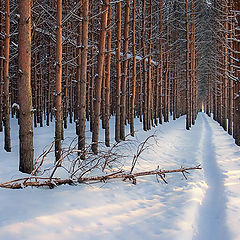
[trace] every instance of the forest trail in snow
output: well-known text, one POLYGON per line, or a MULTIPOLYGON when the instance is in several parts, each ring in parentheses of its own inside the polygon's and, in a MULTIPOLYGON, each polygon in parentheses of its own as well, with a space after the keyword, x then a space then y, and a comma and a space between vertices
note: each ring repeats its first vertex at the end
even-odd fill
POLYGON ((197 226, 198 230, 197 236, 194 238, 195 240, 210 239, 216 239, 227 240, 231 239, 229 233, 229 231, 226 220, 226 201, 227 201, 225 188, 224 187, 224 176, 216 161, 216 148, 215 144, 213 140, 213 131, 212 127, 209 123, 208 116, 201 114, 199 117, 199 121, 202 126, 202 130, 203 132, 201 141, 202 151, 202 168, 203 166, 205 180, 208 186, 205 197, 204 197, 202 206, 199 209, 197 226))
MULTIPOLYGON (((189 167, 201 164, 204 169, 191 172, 186 181, 181 174, 173 174, 167 176, 168 185, 157 181, 156 176, 148 176, 137 179, 137 185, 117 180, 92 185, 62 186, 52 190, 40 188, 36 189, 29 188, 18 190, 0 189, 0 239, 11 240, 30 240, 34 234, 34 239, 69 240, 81 239, 86 240, 96 239, 103 240, 126 240, 130 239, 147 240, 211 240, 215 239, 228 240, 239 240, 240 232, 239 228, 240 220, 240 192, 239 188, 240 180, 240 153, 232 138, 215 122, 204 113, 199 113, 195 126, 189 131, 185 130, 185 116, 159 126, 147 132, 141 131, 142 125, 136 121, 136 138, 141 143, 148 135, 156 134, 156 142, 152 140, 150 149, 146 150, 136 166, 135 171, 152 170, 158 166, 162 169, 174 169, 182 166, 189 167)), ((9 154, 0 149, 0 182, 23 176, 18 171, 18 151, 17 147, 18 137, 14 133, 13 138, 13 153, 9 154)), ((40 152, 43 147, 51 143, 54 130, 54 124, 49 128, 40 128, 34 129, 35 141, 38 145, 36 151, 40 152)), ((74 126, 66 131, 65 137, 74 135, 75 130, 74 126)), ((12 132, 17 133, 19 128, 13 120, 12 125, 12 132)), ((124 164, 131 166, 131 156, 124 164)), ((111 124, 114 131, 114 120, 111 124)), ((103 130, 100 136, 103 140, 103 130)), ((130 155, 137 149, 132 149, 130 155)))

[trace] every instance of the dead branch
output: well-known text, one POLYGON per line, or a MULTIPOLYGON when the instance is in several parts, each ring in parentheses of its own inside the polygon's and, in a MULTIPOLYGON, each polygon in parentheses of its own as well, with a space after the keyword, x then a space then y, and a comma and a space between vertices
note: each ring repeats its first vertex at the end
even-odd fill
POLYGON ((33 176, 36 175, 36 174, 42 165, 46 156, 49 154, 53 147, 55 143, 55 141, 53 141, 50 145, 46 151, 44 151, 36 161, 37 162, 40 157, 42 157, 41 161, 38 167, 36 167, 34 171, 32 173, 33 176))
POLYGON ((79 178, 78 181, 80 183, 84 182, 95 181, 99 180, 100 181, 104 181, 115 178, 132 179, 138 177, 149 175, 156 175, 164 177, 165 174, 181 172, 179 173, 185 173, 190 170, 203 169, 199 166, 195 166, 197 167, 187 168, 183 168, 171 170, 157 170, 141 172, 130 174, 126 173, 114 175, 99 176, 93 177, 79 178))
POLYGON ((132 163, 132 166, 130 172, 131 175, 133 171, 139 157, 142 153, 145 149, 146 151, 147 146, 146 148, 145 146, 149 140, 150 139, 154 137, 156 135, 151 135, 147 137, 138 147, 137 153, 135 154, 134 155, 132 163))
POLYGON ((198 166, 194 167, 187 168, 183 168, 171 170, 163 170, 159 169, 151 171, 140 172, 136 173, 125 173, 121 171, 109 174, 110 175, 100 176, 90 177, 80 178, 76 181, 75 181, 71 179, 47 178, 41 178, 33 176, 29 178, 23 178, 4 183, 0 184, 1 189, 2 188, 19 189, 30 186, 33 187, 46 187, 53 188, 53 187, 65 184, 69 184, 86 183, 94 181, 104 181, 104 182, 111 179, 121 179, 125 180, 129 179, 130 180, 135 184, 136 184, 136 178, 139 177, 150 175, 155 175, 160 176, 160 177, 166 184, 165 174, 176 173, 180 173, 184 174, 191 170, 197 170, 202 169, 199 164, 198 166), (44 180, 45 181, 40 181, 40 180, 44 180))

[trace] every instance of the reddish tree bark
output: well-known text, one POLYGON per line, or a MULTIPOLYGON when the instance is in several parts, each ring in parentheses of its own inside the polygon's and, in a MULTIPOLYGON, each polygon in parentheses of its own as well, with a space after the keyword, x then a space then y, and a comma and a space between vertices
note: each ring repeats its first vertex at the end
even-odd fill
POLYGON ((85 147, 85 132, 86 112, 86 95, 87 75, 87 67, 88 39, 88 21, 89 1, 87 0, 81 0, 83 1, 82 14, 83 19, 82 24, 82 42, 81 63, 81 67, 80 88, 80 97, 81 101, 79 115, 79 126, 78 145, 78 149, 84 149, 85 147))
POLYGON ((33 169, 33 158, 34 154, 33 145, 32 106, 31 80, 31 1, 27 0, 20 0, 19 3, 19 11, 20 15, 19 24, 19 61, 19 74, 18 89, 19 93, 18 98, 20 107, 19 120, 19 126, 20 149, 20 163, 19 170, 27 173, 31 173, 33 169))
POLYGON ((9 59, 10 29, 10 9, 9 0, 5 0, 5 34, 4 55, 4 69, 3 73, 4 77, 3 98, 4 108, 3 106, 4 128, 4 148, 7 152, 11 152, 11 148, 10 129, 10 107, 9 86, 9 59))
POLYGON ((116 50, 116 70, 117 74, 116 81, 116 112, 115 131, 115 139, 118 143, 120 140, 120 120, 121 110, 120 112, 121 99, 120 95, 121 89, 121 59, 120 55, 121 51, 121 3, 120 0, 117 4, 117 14, 116 12, 117 18, 117 28, 116 33, 117 37, 116 50))
POLYGON ((158 110, 159 123, 162 124, 162 120, 163 106, 163 45, 163 32, 162 13, 163 11, 162 0, 160 0, 159 3, 159 9, 160 13, 159 18, 159 30, 160 34, 159 45, 160 50, 159 51, 159 87, 159 112, 158 110))
POLYGON ((125 131, 126 111, 126 91, 128 72, 128 58, 129 38, 129 24, 130 4, 130 0, 125 0, 125 4, 124 29, 124 34, 123 53, 123 69, 121 85, 121 103, 120 110, 121 108, 120 123, 120 138, 121 140, 125 140, 125 131))
POLYGON ((227 90, 228 84, 228 45, 227 47, 228 41, 228 7, 226 6, 224 10, 225 10, 224 15, 224 36, 223 55, 223 66, 224 70, 223 75, 223 111, 222 126, 225 131, 227 131, 227 126, 228 100, 228 88, 227 90))
POLYGON ((186 129, 189 130, 191 126, 190 109, 190 82, 189 75, 189 71, 190 53, 189 55, 190 49, 189 31, 189 23, 188 4, 188 0, 186 0, 185 9, 185 15, 186 33, 186 129))
POLYGON ((109 0, 104 0, 104 3, 102 8, 101 23, 101 31, 99 37, 99 43, 98 48, 99 54, 98 52, 97 72, 95 77, 94 98, 94 118, 93 125, 92 144, 92 150, 96 155, 98 151, 99 130, 100 122, 101 97, 102 79, 104 66, 105 50, 106 35, 106 31, 108 15, 108 8, 109 0))
POLYGON ((57 37, 56 48, 56 91, 55 106, 56 110, 55 121, 55 156, 57 162, 60 159, 61 155, 61 142, 63 135, 63 126, 62 105, 62 0, 57 0, 57 29, 56 33, 57 37))
POLYGON ((146 53, 145 34, 145 19, 146 5, 145 0, 142 0, 142 36, 141 40, 142 54, 142 62, 143 80, 143 127, 144 131, 146 131, 148 130, 147 121, 148 123, 147 116, 147 110, 148 104, 147 99, 148 101, 147 94, 147 77, 148 79, 147 72, 147 66, 145 56, 146 58, 146 53))
MULTIPOLYGON (((231 79, 229 79, 229 96, 228 107, 229 111, 228 124, 228 132, 231 136, 233 132, 233 95, 233 80, 231 79)), ((233 76, 234 72, 234 69, 233 64, 234 66, 233 57, 233 51, 234 47, 233 42, 233 22, 233 17, 231 16, 229 18, 229 37, 230 41, 229 45, 231 50, 230 49, 230 54, 229 63, 230 61, 229 68, 231 76, 233 76)), ((233 8, 233 2, 234 1, 230 0, 230 4, 229 15, 233 15, 232 14, 233 8)))
POLYGON ((106 69, 105 88, 105 142, 106 146, 110 147, 110 135, 109 128, 110 110, 110 92, 111 66, 111 48, 112 34, 111 30, 112 18, 111 4, 109 7, 108 14, 108 29, 109 27, 107 34, 107 50, 106 69))
MULTIPOLYGON (((1 35, 0 39, 0 132, 4 131, 3 130, 3 97, 3 60, 4 54, 3 39, 1 35)), ((3 13, 2 0, 0 0, 0 32, 2 35, 3 29, 3 13)))
POLYGON ((147 129, 148 131, 151 127, 152 111, 152 57, 151 53, 152 49, 152 0, 149 0, 148 13, 148 65, 147 90, 147 129))
POLYGON ((130 118, 130 131, 132 136, 134 136, 134 122, 135 104, 136 86, 136 77, 137 73, 136 66, 136 35, 135 31, 136 25, 136 0, 133 0, 132 19, 133 17, 132 24, 132 49, 133 61, 133 65, 132 87, 131 99, 130 118))
POLYGON ((190 97, 191 104, 190 105, 191 111, 190 109, 191 115, 191 121, 194 126, 195 122, 196 115, 195 110, 195 100, 194 96, 195 88, 195 76, 196 68, 195 49, 195 5, 194 0, 192 0, 191 3, 191 46, 190 44, 191 52, 191 69, 190 86, 191 86, 190 97))

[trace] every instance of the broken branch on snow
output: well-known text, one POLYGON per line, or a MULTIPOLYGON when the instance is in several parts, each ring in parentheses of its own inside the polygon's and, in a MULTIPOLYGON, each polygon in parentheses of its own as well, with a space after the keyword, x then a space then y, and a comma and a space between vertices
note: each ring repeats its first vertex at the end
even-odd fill
POLYGON ((160 176, 160 177, 166 184, 165 174, 176 173, 182 173, 185 178, 186 178, 186 173, 190 173, 187 171, 193 170, 197 170, 202 169, 199 164, 198 166, 194 167, 187 168, 183 168, 171 170, 162 170, 156 169, 158 170, 149 171, 134 173, 126 173, 121 171, 107 175, 103 176, 85 177, 79 178, 76 180, 69 179, 51 178, 41 178, 34 176, 33 176, 29 178, 23 178, 0 184, 1 189, 2 188, 19 189, 26 187, 32 186, 33 187, 47 187, 52 188, 60 185, 67 184, 72 185, 70 184, 84 183, 100 181, 104 181, 104 182, 111 179, 123 179, 124 181, 128 179, 132 181, 134 185, 135 183, 136 185, 136 177, 146 176, 149 175, 153 175, 160 176))

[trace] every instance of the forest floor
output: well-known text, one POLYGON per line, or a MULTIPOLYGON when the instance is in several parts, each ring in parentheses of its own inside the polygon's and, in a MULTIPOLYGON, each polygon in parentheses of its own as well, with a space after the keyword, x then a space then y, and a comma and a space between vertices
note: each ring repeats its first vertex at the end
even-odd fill
MULTIPOLYGON (((176 169, 182 166, 191 167, 200 164, 203 169, 191 171, 187 181, 179 172, 166 176, 167 184, 157 180, 156 176, 146 176, 137 179, 137 184, 133 185, 130 181, 112 180, 105 183, 87 184, 72 186, 60 186, 53 189, 28 187, 20 190, 0 189, 0 239, 9 240, 40 240, 44 239, 55 240, 95 239, 116 240, 150 240, 154 239, 169 240, 240 240, 240 148, 234 144, 234 140, 215 122, 204 113, 200 113, 195 124, 190 131, 185 131, 185 118, 181 117, 177 120, 158 126, 147 132, 141 131, 141 123, 136 122, 136 139, 141 142, 154 132, 157 138, 151 140, 151 147, 144 152, 137 165, 135 171, 142 171, 155 170, 158 166, 162 169, 176 169)), ((0 183, 27 175, 18 172, 18 127, 14 118, 11 123, 12 139, 12 153, 7 153, 0 149, 0 183)), ((48 127, 34 129, 35 153, 37 157, 41 153, 43 148, 49 145, 53 139, 54 131, 54 125, 48 127)), ((136 149, 128 149, 129 155, 124 164, 126 168, 131 166, 132 156, 136 149)), ((65 132, 66 137, 75 135, 74 125, 65 132)), ((3 142, 2 132, 0 138, 1 146, 3 142)))

